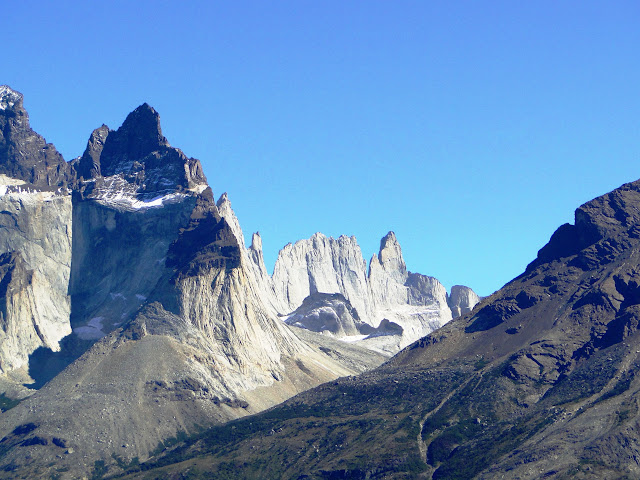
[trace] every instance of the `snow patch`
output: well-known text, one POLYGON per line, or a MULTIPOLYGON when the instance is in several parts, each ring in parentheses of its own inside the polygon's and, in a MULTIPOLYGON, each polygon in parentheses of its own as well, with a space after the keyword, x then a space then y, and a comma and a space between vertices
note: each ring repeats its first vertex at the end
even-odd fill
POLYGON ((136 298, 141 301, 145 301, 147 298, 147 297, 141 294, 135 294, 136 298))
POLYGON ((96 183, 96 186, 89 197, 106 206, 123 209, 131 211, 162 207, 167 204, 178 203, 182 201, 188 194, 172 191, 175 187, 174 183, 167 180, 160 183, 168 188, 154 197, 150 198, 150 194, 138 193, 139 186, 130 183, 126 181, 123 174, 118 174, 107 177, 104 177, 100 184, 96 183))
POLYGON ((360 341, 368 337, 368 335, 352 335, 350 336, 345 336, 340 338, 340 340, 348 343, 352 343, 360 341))
POLYGON ((0 174, 0 184, 3 185, 24 185, 26 182, 23 180, 10 177, 4 174, 0 174))
POLYGON ((110 293, 111 299, 114 300, 117 298, 121 298, 121 299, 126 301, 126 297, 121 293, 110 293))
POLYGON ((0 197, 7 196, 12 199, 16 199, 27 203, 36 201, 45 202, 49 202, 63 195, 69 191, 60 189, 55 192, 47 191, 40 191, 28 188, 23 188, 19 186, 11 185, 0 185, 0 197))
POLYGON ((110 206, 123 207, 132 210, 144 210, 146 209, 162 207, 166 204, 177 203, 187 196, 179 193, 173 193, 159 196, 146 200, 140 200, 136 197, 123 192, 119 192, 117 193, 108 195, 104 195, 99 198, 100 203, 110 206))
POLYGON ((13 107, 16 103, 22 99, 22 95, 12 89, 6 85, 2 85, 0 88, 0 110, 13 107))
POLYGON ((200 194, 209 187, 208 186, 207 184, 199 184, 189 189, 189 191, 191 191, 200 194))

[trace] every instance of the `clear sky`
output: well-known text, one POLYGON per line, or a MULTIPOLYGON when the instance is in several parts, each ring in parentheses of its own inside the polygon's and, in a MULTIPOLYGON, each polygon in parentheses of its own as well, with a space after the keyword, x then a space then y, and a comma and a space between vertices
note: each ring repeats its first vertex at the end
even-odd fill
POLYGON ((200 159, 216 196, 227 191, 247 238, 258 229, 262 234, 267 266, 271 269, 280 247, 319 231, 332 236, 355 235, 367 260, 379 247, 379 239, 391 229, 397 233, 409 270, 437 277, 447 286, 464 283, 486 296, 523 271, 560 223, 573 222, 573 210, 587 200, 640 177, 640 4, 636 1, 344 1, 107 1, 22 1, 3 6, 1 81, 22 92, 33 126, 69 160, 81 154, 91 131, 103 123, 115 130, 133 108, 146 101, 160 112, 164 132, 171 144, 200 159))

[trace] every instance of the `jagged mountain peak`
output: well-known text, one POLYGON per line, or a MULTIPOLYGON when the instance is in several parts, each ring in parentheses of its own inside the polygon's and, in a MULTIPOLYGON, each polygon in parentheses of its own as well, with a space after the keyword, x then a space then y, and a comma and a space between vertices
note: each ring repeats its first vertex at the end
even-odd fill
POLYGON ((238 243, 244 252, 245 247, 244 236, 238 220, 232 208, 231 202, 227 193, 225 191, 219 198, 216 204, 219 213, 229 225, 238 243))
POLYGON ((151 107, 145 103, 129 114, 120 128, 114 131, 104 125, 92 132, 83 156, 73 164, 79 178, 84 181, 81 187, 84 198, 93 198, 99 201, 129 209, 147 208, 159 205, 185 194, 200 193, 207 188, 207 181, 199 160, 187 157, 182 151, 171 146, 162 133, 159 114, 151 107))
POLYGON ((227 192, 223 192, 220 196, 216 203, 217 207, 220 208, 225 204, 228 203, 230 207, 231 203, 227 192))
POLYGON ((0 85, 0 110, 15 110, 22 109, 23 101, 23 95, 19 92, 14 90, 7 85, 0 85))
POLYGON ((159 114, 145 102, 128 115, 120 128, 109 134, 101 156, 101 167, 104 175, 109 175, 130 170, 132 161, 140 161, 155 152, 166 150, 170 145, 162 133, 159 114))
POLYGON ((134 110, 127 116, 120 129, 128 135, 133 135, 155 147, 169 146, 167 139, 163 136, 160 121, 160 115, 156 110, 145 102, 134 110))
POLYGON ((255 232, 252 236, 251 249, 255 251, 260 252, 262 251, 262 239, 259 232, 255 232))
POLYGON ((400 282, 405 283, 408 274, 405 262, 403 257, 401 248, 394 232, 390 230, 381 240, 379 253, 371 258, 369 273, 371 276, 372 264, 376 262, 381 266, 383 270, 390 274, 400 282))
POLYGON ((400 244, 399 243, 394 232, 390 230, 381 240, 379 254, 379 258, 383 261, 387 258, 402 256, 400 244))

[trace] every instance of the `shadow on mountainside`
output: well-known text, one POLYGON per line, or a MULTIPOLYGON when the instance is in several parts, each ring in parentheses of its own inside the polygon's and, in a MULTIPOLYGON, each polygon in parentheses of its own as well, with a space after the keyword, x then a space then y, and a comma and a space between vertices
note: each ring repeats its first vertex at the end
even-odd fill
POLYGON ((60 351, 55 352, 48 348, 44 347, 40 347, 33 352, 29 357, 29 375, 35 382, 24 386, 35 389, 39 389, 84 353, 96 340, 83 340, 73 333, 63 338, 60 342, 60 351))

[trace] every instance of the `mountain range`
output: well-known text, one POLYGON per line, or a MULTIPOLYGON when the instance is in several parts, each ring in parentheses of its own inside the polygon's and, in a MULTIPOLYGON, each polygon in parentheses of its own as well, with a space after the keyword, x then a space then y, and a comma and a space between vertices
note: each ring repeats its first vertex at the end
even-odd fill
POLYGON ((215 199, 199 161, 171 146, 161 131, 159 114, 146 103, 135 109, 116 131, 104 125, 91 132, 84 154, 68 162, 32 128, 20 93, 4 85, 0 89, 0 364, 0 470, 5 478, 77 478, 118 474, 136 466, 186 437, 269 408, 325 382, 357 375, 381 364, 392 355, 474 307, 480 299, 467 287, 455 286, 449 295, 437 279, 408 271, 393 231, 381 240, 380 251, 366 264, 355 237, 328 238, 320 233, 282 248, 271 276, 265 267, 260 234, 254 234, 249 248, 226 193, 215 199))
POLYGON ((130 468, 128 478, 282 478, 311 479, 570 479, 631 479, 640 476, 639 392, 640 344, 640 180, 626 184, 577 208, 574 224, 561 225, 522 274, 462 316, 417 341, 380 366, 357 376, 348 376, 306 391, 261 414, 208 430, 162 452, 143 465, 130 468))
POLYGON ((215 200, 199 163, 171 146, 161 132, 158 113, 147 105, 139 106, 115 132, 104 126, 94 131, 82 156, 68 162, 30 128, 20 94, 6 87, 0 88, 0 204, 0 358, 2 397, 0 420, 0 470, 3 478, 438 479, 628 479, 640 477, 640 378, 640 179, 590 201, 576 209, 574 223, 560 226, 522 274, 483 300, 466 287, 455 287, 448 294, 436 279, 407 271, 397 238, 390 231, 367 266, 354 237, 329 238, 321 234, 283 247, 271 276, 264 265, 260 235, 255 233, 248 248, 226 193, 215 200))

